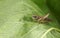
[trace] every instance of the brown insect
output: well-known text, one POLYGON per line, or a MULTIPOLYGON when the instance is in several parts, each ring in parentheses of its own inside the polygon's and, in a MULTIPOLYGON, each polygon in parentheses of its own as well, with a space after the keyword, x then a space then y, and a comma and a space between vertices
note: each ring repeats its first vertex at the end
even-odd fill
POLYGON ((33 20, 35 20, 42 23, 50 22, 52 20, 48 18, 49 14, 50 13, 46 14, 45 16, 41 16, 33 15, 32 19, 33 17, 33 20))

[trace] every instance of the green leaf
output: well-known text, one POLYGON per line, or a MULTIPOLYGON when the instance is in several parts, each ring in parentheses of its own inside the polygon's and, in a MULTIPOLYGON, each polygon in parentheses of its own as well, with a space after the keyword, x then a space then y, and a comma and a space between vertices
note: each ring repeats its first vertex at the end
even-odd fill
POLYGON ((37 0, 39 1, 35 0, 0 0, 0 38, 60 38, 60 33, 59 24, 56 18, 52 13, 46 4, 46 0, 37 0), (43 16, 47 14, 48 12, 50 14, 48 18, 51 18, 52 21, 47 23, 43 23, 35 22, 36 21, 32 19, 33 14, 34 15, 38 15, 43 16))

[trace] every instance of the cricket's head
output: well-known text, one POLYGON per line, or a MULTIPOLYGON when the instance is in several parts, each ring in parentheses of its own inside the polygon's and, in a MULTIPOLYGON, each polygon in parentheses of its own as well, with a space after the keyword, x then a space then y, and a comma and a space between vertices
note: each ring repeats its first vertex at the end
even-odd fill
POLYGON ((40 16, 34 15, 33 14, 32 19, 37 20, 41 18, 40 16))

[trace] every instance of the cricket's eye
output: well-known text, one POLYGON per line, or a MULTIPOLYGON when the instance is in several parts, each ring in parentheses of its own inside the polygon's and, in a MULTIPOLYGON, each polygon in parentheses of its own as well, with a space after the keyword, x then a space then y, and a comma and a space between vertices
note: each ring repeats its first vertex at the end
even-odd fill
POLYGON ((37 16, 33 16, 33 18, 37 18, 37 16))

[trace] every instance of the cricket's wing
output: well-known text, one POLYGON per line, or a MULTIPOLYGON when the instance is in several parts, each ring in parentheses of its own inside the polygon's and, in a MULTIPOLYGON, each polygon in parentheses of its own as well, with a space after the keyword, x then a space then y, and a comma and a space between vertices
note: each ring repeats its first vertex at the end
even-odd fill
POLYGON ((45 18, 47 19, 43 19, 46 21, 53 21, 49 18, 45 18))

